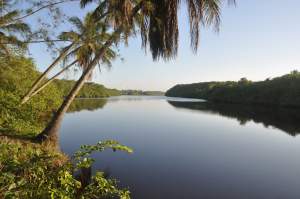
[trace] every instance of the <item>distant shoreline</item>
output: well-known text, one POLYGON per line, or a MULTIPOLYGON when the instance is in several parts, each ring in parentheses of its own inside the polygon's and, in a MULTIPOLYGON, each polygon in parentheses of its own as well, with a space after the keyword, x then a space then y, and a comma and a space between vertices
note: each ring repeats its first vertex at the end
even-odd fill
POLYGON ((268 79, 261 81, 253 82, 243 77, 240 81, 212 82, 204 82, 189 84, 178 84, 171 88, 166 92, 166 96, 171 97, 182 97, 189 98, 204 99, 211 102, 218 102, 236 104, 245 104, 254 105, 273 106, 296 107, 300 107, 300 72, 294 71, 289 74, 278 77, 272 79, 268 79))

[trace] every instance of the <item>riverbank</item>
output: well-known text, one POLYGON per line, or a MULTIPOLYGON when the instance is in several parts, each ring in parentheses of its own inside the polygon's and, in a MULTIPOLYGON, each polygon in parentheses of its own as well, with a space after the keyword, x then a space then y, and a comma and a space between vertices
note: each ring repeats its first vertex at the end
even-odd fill
MULTIPOLYGON (((106 149, 119 150, 131 153, 131 149, 121 145, 114 141, 107 141, 95 143, 95 145, 84 145, 79 152, 71 156, 67 156, 60 151, 57 135, 42 141, 34 139, 43 129, 48 122, 52 114, 60 105, 67 91, 75 82, 67 80, 57 80, 51 84, 25 104, 20 106, 21 99, 40 74, 36 69, 32 60, 21 56, 16 56, 9 59, 2 57, 0 60, 0 158, 0 198, 92 198, 96 196, 102 198, 129 198, 129 191, 126 189, 119 189, 116 180, 107 177, 103 172, 99 171, 94 172, 92 177, 91 166, 94 161, 90 156, 92 152, 100 152, 106 149)), ((83 88, 79 96, 84 97, 105 97, 116 95, 116 89, 108 89, 101 85, 92 83, 88 83, 83 88)), ((76 105, 72 105, 70 111, 77 108, 76 105)), ((94 106, 101 106, 101 104, 96 104, 94 106)))
POLYGON ((219 82, 206 82, 190 84, 180 84, 173 87, 166 92, 166 96, 173 97, 180 97, 193 98, 204 99, 213 102, 223 102, 227 103, 248 104, 255 104, 273 106, 296 107, 300 107, 300 72, 294 71, 289 74, 278 77, 271 79, 267 79, 263 81, 254 82, 243 78, 237 82, 233 81, 219 82))
MULTIPOLYGON (((29 89, 40 74, 36 69, 33 60, 20 56, 15 56, 10 59, 3 58, 5 57, 0 58, 0 108, 0 133, 26 136, 33 137, 42 131, 52 114, 60 105, 64 97, 71 89, 76 82, 72 80, 56 80, 50 84, 43 90, 35 96, 30 99, 27 103, 20 105, 21 99, 29 89)), ((81 91, 79 92, 78 97, 90 98, 99 98, 120 95, 122 94, 116 89, 109 89, 102 85, 94 83, 86 83, 83 87, 81 91)))

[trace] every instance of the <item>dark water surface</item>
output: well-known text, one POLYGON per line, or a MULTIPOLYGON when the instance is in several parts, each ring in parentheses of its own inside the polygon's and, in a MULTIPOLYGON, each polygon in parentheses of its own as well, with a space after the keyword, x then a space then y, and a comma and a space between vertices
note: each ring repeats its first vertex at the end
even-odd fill
POLYGON ((133 148, 135 152, 131 155, 120 152, 105 152, 94 156, 97 160, 93 170, 101 169, 120 180, 123 187, 128 187, 132 193, 132 198, 143 199, 205 199, 218 198, 243 199, 251 198, 273 199, 277 198, 288 199, 300 199, 300 139, 297 135, 300 131, 300 110, 292 109, 282 109, 236 105, 213 104, 188 99, 157 97, 134 97, 122 96, 107 99, 77 100, 64 120, 60 136, 61 149, 67 154, 71 154, 83 144, 94 144, 101 140, 113 139, 133 148))

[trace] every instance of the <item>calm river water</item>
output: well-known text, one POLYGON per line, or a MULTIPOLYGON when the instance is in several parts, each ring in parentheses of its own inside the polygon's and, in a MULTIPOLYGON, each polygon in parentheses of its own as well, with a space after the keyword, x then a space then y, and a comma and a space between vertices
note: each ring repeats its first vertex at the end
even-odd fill
POLYGON ((120 181, 121 186, 129 188, 134 199, 210 199, 214 198, 247 199, 265 198, 300 199, 300 135, 300 110, 290 109, 282 109, 236 105, 213 104, 190 99, 158 97, 131 96, 123 96, 104 99, 78 99, 64 119, 60 137, 61 150, 68 154, 72 154, 83 144, 94 144, 101 140, 113 139, 134 149, 134 154, 129 154, 109 151, 93 155, 97 160, 92 170, 103 170, 120 181))

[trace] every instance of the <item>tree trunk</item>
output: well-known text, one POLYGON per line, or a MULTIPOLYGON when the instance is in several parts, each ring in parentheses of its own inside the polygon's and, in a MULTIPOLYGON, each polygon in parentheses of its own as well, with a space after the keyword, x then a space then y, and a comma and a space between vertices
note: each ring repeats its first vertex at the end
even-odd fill
POLYGON ((46 70, 42 75, 41 74, 37 80, 36 80, 31 88, 22 99, 21 104, 23 104, 27 102, 30 98, 31 95, 36 89, 45 77, 50 71, 60 60, 64 58, 68 51, 73 47, 74 43, 73 43, 66 48, 64 50, 55 60, 46 70))
POLYGON ((73 62, 64 68, 50 79, 44 84, 41 86, 30 95, 29 98, 31 98, 37 94, 42 90, 59 76, 65 71, 68 69, 77 62, 77 60, 73 62))
POLYGON ((43 130, 43 132, 38 135, 37 138, 38 140, 42 140, 42 141, 48 138, 49 137, 50 139, 53 135, 57 135, 61 125, 62 120, 64 116, 64 115, 80 90, 83 86, 85 82, 90 76, 93 70, 97 64, 97 61, 102 58, 105 52, 106 48, 106 46, 100 50, 100 51, 98 55, 96 56, 83 73, 78 81, 77 81, 69 94, 64 100, 62 104, 56 113, 55 113, 47 127, 43 130))
MULTIPOLYGON (((116 35, 120 35, 122 32, 122 27, 119 27, 114 33, 108 41, 107 40, 101 49, 100 49, 99 53, 95 55, 94 59, 92 61, 83 73, 79 80, 76 83, 69 94, 65 99, 61 106, 56 113, 55 113, 50 122, 47 126, 37 137, 38 140, 44 140, 54 135, 54 136, 59 134, 58 133, 64 115, 80 90, 84 84, 91 74, 93 70, 98 63, 98 62, 103 56, 106 50, 106 48, 110 47, 113 43, 115 39, 116 35)), ((142 6, 142 1, 135 7, 134 7, 130 17, 132 17, 136 15, 142 6)), ((73 44, 70 45, 74 45, 74 42, 73 44)))

